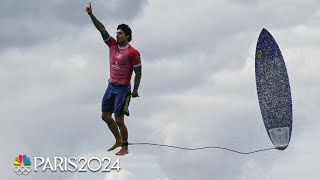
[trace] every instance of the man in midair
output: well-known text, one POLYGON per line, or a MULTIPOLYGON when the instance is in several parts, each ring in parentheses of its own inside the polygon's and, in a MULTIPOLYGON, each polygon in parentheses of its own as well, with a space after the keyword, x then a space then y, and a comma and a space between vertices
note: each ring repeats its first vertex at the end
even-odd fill
POLYGON ((94 25, 100 32, 104 41, 109 46, 110 77, 107 88, 103 97, 101 109, 102 113, 102 118, 106 123, 114 136, 116 141, 114 145, 107 150, 111 151, 118 147, 122 147, 120 151, 115 154, 118 155, 124 155, 128 153, 128 131, 124 121, 124 115, 130 116, 128 108, 131 96, 134 98, 139 97, 138 90, 141 78, 141 72, 142 68, 141 64, 140 53, 128 43, 132 40, 132 32, 129 26, 125 24, 120 24, 117 28, 116 35, 116 39, 110 36, 102 23, 93 15, 91 4, 90 2, 86 10, 94 25), (131 94, 131 78, 133 71, 135 71, 134 86, 131 94), (112 113, 114 113, 114 120, 112 117, 112 113))

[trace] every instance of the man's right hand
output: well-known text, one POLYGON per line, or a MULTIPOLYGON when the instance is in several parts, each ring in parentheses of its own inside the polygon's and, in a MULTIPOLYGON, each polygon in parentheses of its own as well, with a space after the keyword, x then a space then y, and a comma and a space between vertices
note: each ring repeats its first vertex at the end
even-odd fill
POLYGON ((91 2, 90 2, 88 7, 86 7, 86 10, 89 15, 92 15, 92 11, 91 2))

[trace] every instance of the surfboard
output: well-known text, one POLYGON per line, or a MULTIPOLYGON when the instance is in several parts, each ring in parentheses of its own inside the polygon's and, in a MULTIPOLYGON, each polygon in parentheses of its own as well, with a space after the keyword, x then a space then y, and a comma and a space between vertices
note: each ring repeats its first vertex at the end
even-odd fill
POLYGON ((256 84, 259 104, 264 124, 269 137, 275 148, 282 150, 286 149, 290 142, 292 130, 292 102, 291 93, 288 75, 285 63, 279 47, 272 35, 265 29, 263 29, 260 34, 257 42, 255 58, 255 66, 256 84))

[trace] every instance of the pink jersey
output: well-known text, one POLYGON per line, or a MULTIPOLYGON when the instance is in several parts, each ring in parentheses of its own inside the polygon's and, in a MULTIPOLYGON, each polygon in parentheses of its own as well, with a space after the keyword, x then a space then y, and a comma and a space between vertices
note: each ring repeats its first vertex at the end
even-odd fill
POLYGON ((133 72, 133 68, 141 66, 140 53, 134 48, 129 44, 125 47, 121 47, 119 46, 114 38, 110 36, 107 40, 104 40, 107 45, 109 46, 110 64, 110 80, 117 83, 124 84, 130 84, 131 78, 133 72))

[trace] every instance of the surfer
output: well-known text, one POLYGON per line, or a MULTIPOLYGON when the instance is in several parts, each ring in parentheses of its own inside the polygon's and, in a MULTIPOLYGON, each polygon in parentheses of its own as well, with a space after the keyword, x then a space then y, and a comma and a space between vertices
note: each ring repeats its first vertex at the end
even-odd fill
POLYGON ((108 85, 102 100, 101 110, 102 112, 102 119, 106 122, 116 141, 114 145, 107 150, 111 151, 121 146, 121 150, 116 153, 116 155, 124 155, 128 153, 128 131, 124 121, 124 115, 130 116, 128 108, 131 96, 134 98, 139 97, 138 90, 141 78, 141 71, 142 69, 140 57, 140 53, 128 43, 132 40, 132 32, 129 26, 125 24, 120 24, 117 28, 116 35, 116 39, 110 36, 102 23, 93 15, 92 11, 91 2, 88 7, 86 7, 86 11, 90 17, 94 25, 100 32, 104 41, 109 47, 110 78, 108 81, 108 85), (135 72, 134 85, 132 93, 131 92, 131 78, 133 71, 135 72), (114 119, 111 117, 114 112, 114 119))

